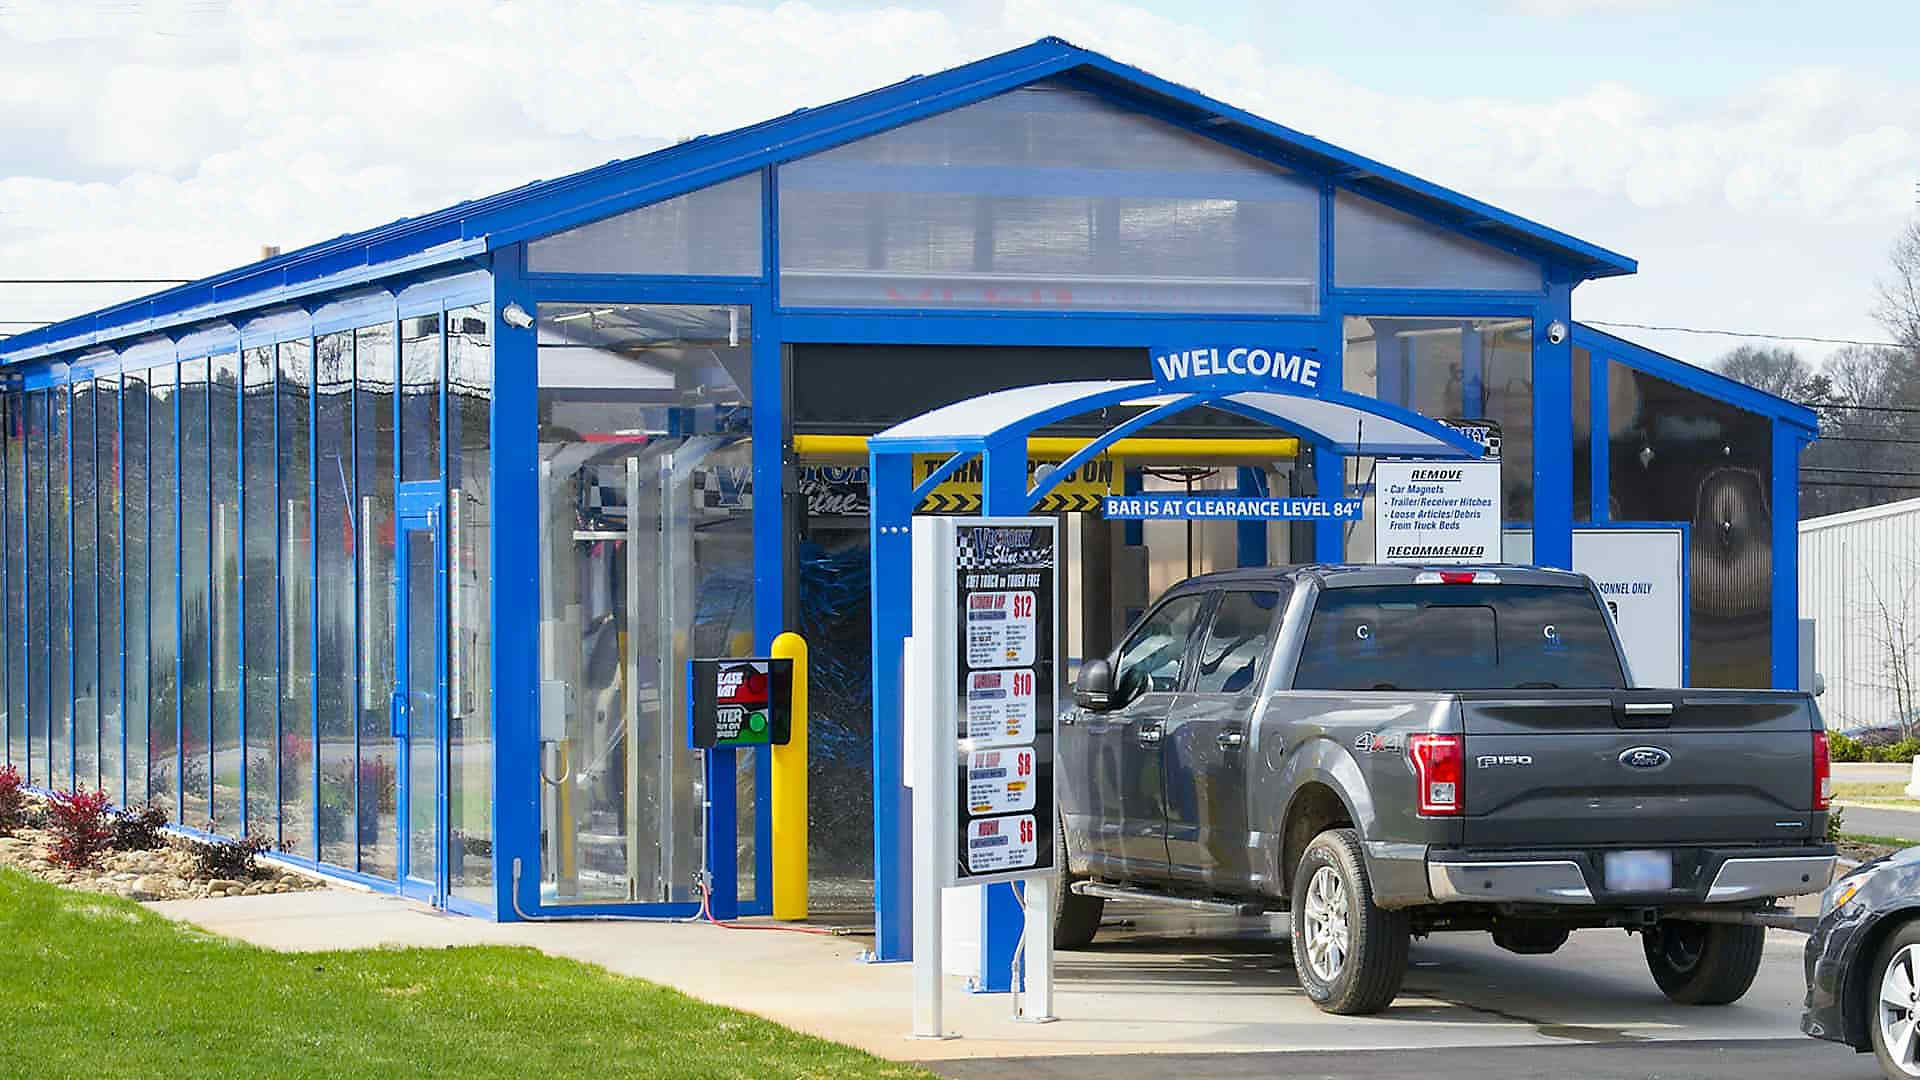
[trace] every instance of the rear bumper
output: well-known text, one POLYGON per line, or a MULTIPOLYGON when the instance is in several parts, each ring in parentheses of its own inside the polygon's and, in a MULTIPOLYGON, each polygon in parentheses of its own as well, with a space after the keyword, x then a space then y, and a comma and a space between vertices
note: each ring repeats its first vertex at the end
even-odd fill
POLYGON ((1663 906, 1679 904, 1736 903, 1817 893, 1830 882, 1836 859, 1832 847, 1779 850, 1731 849, 1684 849, 1674 851, 1674 889, 1651 892, 1616 892, 1605 889, 1603 851, 1512 852, 1469 852, 1439 849, 1429 851, 1426 863, 1427 887, 1433 901, 1598 906, 1663 906))

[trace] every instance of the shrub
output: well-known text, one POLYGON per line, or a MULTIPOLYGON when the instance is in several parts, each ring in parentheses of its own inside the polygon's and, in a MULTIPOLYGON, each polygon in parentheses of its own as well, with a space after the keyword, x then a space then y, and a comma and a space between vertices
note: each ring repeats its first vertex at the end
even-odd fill
POLYGON ((150 805, 144 809, 124 811, 114 816, 112 823, 112 847, 121 851, 141 851, 158 849, 164 845, 163 829, 169 823, 166 809, 158 805, 150 805))
POLYGON ((270 848, 270 842, 263 837, 250 836, 240 839, 204 841, 196 841, 190 846, 195 858, 195 876, 207 879, 246 880, 253 877, 257 870, 256 857, 270 848))
POLYGON ((1866 748, 1853 738, 1836 732, 1830 732, 1828 736, 1830 755, 1830 760, 1834 762, 1858 762, 1865 761, 1866 748))
POLYGON ((27 824, 27 809, 22 777, 16 766, 8 765, 0 769, 0 835, 9 835, 15 829, 27 824))
POLYGON ((312 761, 313 743, 309 736, 295 732, 287 732, 282 735, 280 741, 280 754, 284 769, 291 770, 312 761))
POLYGON ((107 819, 109 797, 104 791, 63 793, 53 794, 49 807, 50 824, 54 834, 53 857, 57 863, 75 869, 88 867, 112 843, 113 833, 107 819))
POLYGON ((382 811, 392 811, 397 805, 397 777, 394 765, 381 756, 360 762, 359 768, 359 786, 361 807, 373 806, 382 811))
POLYGON ((1843 809, 1837 806, 1830 808, 1826 837, 1828 843, 1839 843, 1843 830, 1843 809))

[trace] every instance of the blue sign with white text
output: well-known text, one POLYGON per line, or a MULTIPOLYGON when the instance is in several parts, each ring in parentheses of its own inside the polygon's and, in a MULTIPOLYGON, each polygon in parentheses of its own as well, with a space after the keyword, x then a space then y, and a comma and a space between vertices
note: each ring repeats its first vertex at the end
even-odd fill
POLYGON ((1240 345, 1160 346, 1152 350, 1153 377, 1156 384, 1172 389, 1228 387, 1296 394, 1314 394, 1320 390, 1321 365, 1311 349, 1266 348, 1240 345))
POLYGON ((1104 497, 1102 506, 1105 517, 1110 520, 1320 520, 1355 521, 1362 517, 1362 500, 1357 498, 1277 497, 1168 493, 1113 496, 1104 497))

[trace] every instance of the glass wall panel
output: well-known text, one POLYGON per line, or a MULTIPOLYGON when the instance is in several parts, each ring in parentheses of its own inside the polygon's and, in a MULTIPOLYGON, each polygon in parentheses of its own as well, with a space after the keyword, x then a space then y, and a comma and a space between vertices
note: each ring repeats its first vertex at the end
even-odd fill
POLYGON ((49 709, 50 743, 47 785, 56 790, 70 789, 73 782, 74 740, 72 681, 73 672, 71 562, 71 395, 68 386, 49 390, 48 584, 49 598, 49 709))
POLYGON ((782 299, 793 306, 1154 310, 1303 313, 1316 311, 1320 244, 1320 189, 1284 169, 1088 92, 1053 83, 1039 83, 780 166, 778 186, 782 299))
POLYGON ((99 651, 97 585, 98 537, 96 463, 95 387, 89 379, 72 385, 71 423, 72 559, 72 623, 71 636, 74 706, 73 786, 77 791, 100 789, 99 751, 98 668, 99 651))
POLYGON ((1576 347, 1572 349, 1571 389, 1572 483, 1572 513, 1575 523, 1593 521, 1592 455, 1591 364, 1588 349, 1576 347))
POLYGON ((544 828, 542 897, 554 903, 615 899, 685 900, 702 859, 701 769, 684 741, 684 671, 688 657, 742 654, 752 645, 750 447, 744 436, 750 388, 743 377, 752 350, 749 310, 738 307, 544 304, 539 308, 540 590, 543 707, 565 715, 564 730, 541 745, 544 828))
POLYGON ((407 482, 436 479, 440 476, 441 418, 440 389, 443 362, 440 313, 403 319, 401 326, 401 398, 400 479, 407 482))
POLYGON ((391 702, 396 676, 394 633, 396 583, 394 502, 396 430, 396 348, 392 324, 382 324, 355 331, 354 453, 357 459, 357 552, 360 571, 358 781, 360 871, 382 878, 395 878, 397 834, 397 747, 392 737, 391 702))
POLYGON ((318 578, 316 594, 318 661, 315 678, 322 760, 321 796, 322 860, 351 869, 357 866, 354 833, 359 775, 355 730, 358 711, 355 660, 358 637, 356 581, 360 559, 366 548, 356 514, 353 404, 354 334, 345 331, 319 337, 315 378, 316 523, 318 578))
POLYGON ((179 479, 179 410, 178 365, 169 363, 149 369, 148 420, 149 482, 148 550, 150 711, 149 716, 150 784, 153 802, 166 806, 175 823, 190 824, 180 813, 180 732, 179 479))
MULTIPOLYGON (((1345 319, 1344 384, 1347 390, 1413 409, 1431 418, 1492 422, 1501 435, 1503 518, 1509 522, 1530 522, 1533 508, 1532 330, 1528 319, 1414 318, 1349 317, 1345 319)), ((1373 561, 1373 499, 1366 496, 1365 517, 1348 532, 1347 558, 1362 562, 1373 561)), ((1371 459, 1360 459, 1349 467, 1349 478, 1361 483, 1368 477, 1371 459)))
POLYGON ((212 659, 210 569, 212 555, 208 391, 209 362, 204 358, 181 362, 179 400, 181 673, 180 714, 182 824, 204 828, 211 820, 212 805, 211 674, 212 659))
POLYGON ((27 687, 29 747, 22 771, 30 782, 46 787, 49 759, 49 696, 52 687, 50 665, 47 513, 48 500, 49 392, 36 391, 27 396, 26 463, 27 495, 24 513, 27 551, 26 600, 28 643, 23 682, 27 687))
POLYGON ((1336 191, 1334 221, 1335 285, 1342 287, 1502 290, 1540 292, 1544 287, 1543 269, 1538 262, 1474 241, 1457 232, 1344 191, 1336 191))
POLYGON ((1772 590, 1771 434, 1768 419, 1618 363, 1609 363, 1611 509, 1614 521, 1689 521, 1689 685, 1716 687, 1764 687, 1770 685, 1772 590))
MULTIPOLYGON (((279 722, 280 726, 282 850, 351 867, 350 846, 343 862, 339 845, 349 842, 351 817, 347 802, 339 798, 336 780, 332 806, 316 801, 316 789, 324 795, 315 735, 314 690, 314 558, 312 504, 314 471, 311 464, 314 346, 305 340, 281 343, 277 348, 277 442, 280 448, 279 494, 276 504, 281 547, 278 640, 281 665, 279 722)), ((340 760, 328 763, 337 772, 340 760)))
POLYGON ((122 427, 124 455, 125 635, 123 670, 125 674, 127 806, 143 806, 148 800, 149 699, 148 546, 149 507, 147 418, 149 409, 148 372, 130 372, 122 379, 122 427))
POLYGON ((528 246, 528 269, 534 273, 760 276, 763 270, 762 173, 756 172, 531 242, 528 246))
POLYGON ((246 832, 272 839, 280 846, 279 817, 280 768, 278 653, 278 554, 279 548, 275 420, 275 350, 271 347, 247 349, 242 355, 241 447, 244 483, 242 517, 245 580, 243 589, 244 735, 246 770, 246 832))
POLYGON ((210 589, 211 738, 213 769, 213 819, 220 834, 241 835, 245 831, 243 796, 246 781, 241 712, 243 696, 240 674, 241 633, 239 399, 239 354, 227 353, 211 357, 208 394, 211 486, 210 523, 210 589))
POLYGON ((123 766, 124 713, 122 693, 121 584, 123 579, 121 526, 124 471, 119 418, 119 377, 103 376, 95 380, 97 522, 98 531, 96 579, 98 584, 97 663, 101 785, 118 805, 126 806, 123 766))
POLYGON ((450 593, 449 662, 449 887, 454 896, 489 905, 493 903, 492 771, 494 750, 491 683, 490 472, 490 413, 493 379, 489 307, 484 305, 451 310, 447 315, 448 548, 450 593))
POLYGON ((27 503, 27 397, 20 392, 5 394, 4 434, 6 453, 5 497, 5 572, 4 597, 9 629, 6 647, 6 680, 8 711, 6 759, 23 773, 27 770, 28 672, 26 663, 28 634, 27 607, 28 572, 26 507, 27 503))

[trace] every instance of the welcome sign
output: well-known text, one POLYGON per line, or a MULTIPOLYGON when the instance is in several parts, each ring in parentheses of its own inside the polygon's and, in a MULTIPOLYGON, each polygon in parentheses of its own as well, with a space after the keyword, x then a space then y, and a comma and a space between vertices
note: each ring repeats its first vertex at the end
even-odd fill
POLYGON ((1319 392, 1322 366, 1312 349, 1235 345, 1185 345, 1153 348, 1153 381, 1170 389, 1187 389, 1227 385, 1246 390, 1265 390, 1294 394, 1319 392))

